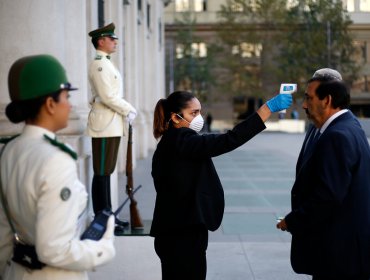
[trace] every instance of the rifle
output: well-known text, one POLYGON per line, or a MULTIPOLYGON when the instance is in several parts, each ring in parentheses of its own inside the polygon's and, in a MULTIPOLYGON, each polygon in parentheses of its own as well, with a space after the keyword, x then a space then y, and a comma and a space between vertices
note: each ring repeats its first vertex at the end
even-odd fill
MULTIPOLYGON (((145 227, 144 226, 140 217, 139 211, 137 208, 137 202, 134 198, 133 176, 132 151, 132 126, 133 125, 129 124, 128 141, 127 150, 126 171, 127 181, 126 188, 126 192, 130 200, 130 218, 131 228, 136 229, 142 229, 145 227)), ((137 189, 141 187, 140 185, 137 189)))

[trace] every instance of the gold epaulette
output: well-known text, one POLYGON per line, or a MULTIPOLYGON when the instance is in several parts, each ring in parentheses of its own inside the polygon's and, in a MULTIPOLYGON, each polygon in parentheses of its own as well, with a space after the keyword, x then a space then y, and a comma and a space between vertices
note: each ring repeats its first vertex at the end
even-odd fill
POLYGON ((57 147, 63 151, 69 154, 73 159, 77 160, 78 156, 76 152, 63 143, 49 137, 48 135, 44 134, 44 138, 53 145, 57 147))

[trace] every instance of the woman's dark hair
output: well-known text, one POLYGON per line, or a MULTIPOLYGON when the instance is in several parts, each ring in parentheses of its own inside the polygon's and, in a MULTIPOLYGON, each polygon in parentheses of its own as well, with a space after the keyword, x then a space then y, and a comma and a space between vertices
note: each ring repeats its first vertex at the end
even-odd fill
POLYGON ((332 98, 332 107, 335 108, 345 109, 349 107, 350 103, 350 92, 349 88, 344 82, 335 80, 330 81, 326 82, 321 82, 319 86, 318 86, 316 90, 316 94, 320 100, 324 99, 326 96, 330 95, 332 98))
POLYGON ((55 102, 59 102, 59 98, 61 91, 59 91, 37 98, 28 100, 18 101, 14 101, 7 105, 5 113, 9 120, 13 123, 19 123, 26 120, 35 120, 39 112, 41 107, 45 102, 47 98, 52 97, 55 102))
POLYGON ((160 99, 157 103, 154 111, 153 132, 154 137, 157 139, 162 136, 167 129, 168 129, 169 125, 172 125, 170 121, 171 113, 180 113, 183 109, 187 108, 189 101, 196 97, 192 93, 185 91, 175 91, 169 95, 166 99, 160 99))

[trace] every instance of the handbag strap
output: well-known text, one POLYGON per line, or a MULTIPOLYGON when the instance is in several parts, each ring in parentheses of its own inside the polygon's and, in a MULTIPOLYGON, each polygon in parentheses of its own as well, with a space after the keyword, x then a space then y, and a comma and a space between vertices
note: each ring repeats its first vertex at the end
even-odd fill
MULTIPOLYGON (((5 213, 9 224, 12 231, 14 235, 15 240, 20 243, 24 243, 20 238, 17 232, 16 231, 11 219, 11 216, 8 208, 8 204, 4 193, 2 184, 1 175, 1 171, 0 173, 0 192, 1 200, 3 207, 5 213)), ((5 143, 0 152, 0 172, 1 170, 1 158, 6 145, 5 143)))

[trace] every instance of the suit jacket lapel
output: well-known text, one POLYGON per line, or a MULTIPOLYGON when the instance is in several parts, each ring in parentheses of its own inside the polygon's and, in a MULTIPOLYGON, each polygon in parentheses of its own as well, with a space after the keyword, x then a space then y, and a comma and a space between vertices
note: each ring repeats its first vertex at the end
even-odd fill
POLYGON ((307 143, 311 137, 311 134, 314 133, 315 129, 316 129, 314 125, 312 124, 311 123, 308 129, 303 143, 302 146, 297 162, 296 171, 297 174, 301 168, 302 164, 303 166, 303 161, 304 157, 303 157, 305 149, 307 145, 307 143))

